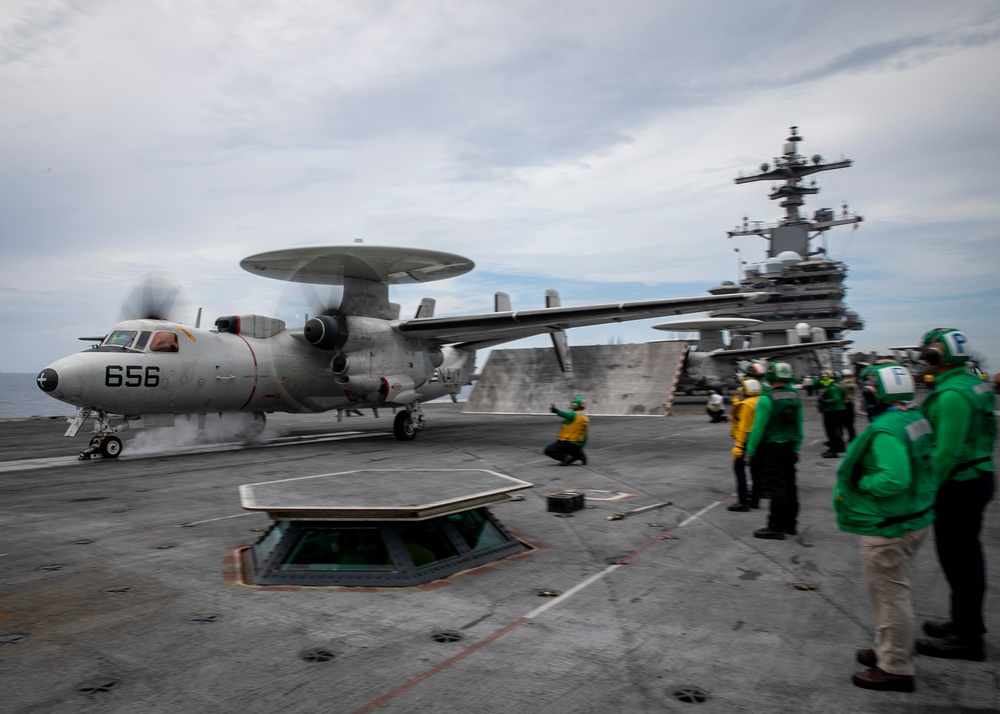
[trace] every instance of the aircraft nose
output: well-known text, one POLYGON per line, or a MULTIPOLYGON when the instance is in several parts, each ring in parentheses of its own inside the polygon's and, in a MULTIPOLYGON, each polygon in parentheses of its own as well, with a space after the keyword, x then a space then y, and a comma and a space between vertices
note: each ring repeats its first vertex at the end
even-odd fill
POLYGON ((87 381, 88 370, 86 364, 81 364, 79 359, 75 359, 71 357, 59 360, 49 365, 38 374, 36 382, 41 390, 50 396, 61 401, 77 405, 83 396, 83 391, 87 381))
POLYGON ((59 381, 58 373, 54 369, 47 367, 41 371, 36 379, 37 384, 42 391, 49 393, 53 392, 58 387, 59 381))

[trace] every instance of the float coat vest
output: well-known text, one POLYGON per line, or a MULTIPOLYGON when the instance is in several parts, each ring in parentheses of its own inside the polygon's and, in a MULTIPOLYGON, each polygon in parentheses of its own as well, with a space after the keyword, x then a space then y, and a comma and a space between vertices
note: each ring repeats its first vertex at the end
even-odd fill
POLYGON ((825 413, 835 411, 841 411, 845 409, 845 391, 840 385, 834 382, 827 386, 821 394, 817 403, 818 408, 821 413, 825 413))
MULTIPOLYGON (((957 461, 942 472, 942 464, 934 464, 940 484, 948 480, 960 481, 971 480, 995 469, 992 460, 997 433, 997 421, 994 415, 994 395, 988 384, 975 375, 956 369, 936 376, 936 389, 925 397, 920 406, 920 411, 935 425, 948 418, 948 413, 937 404, 944 394, 959 394, 965 400, 971 412, 971 421, 963 444, 958 448, 957 461)), ((936 434, 935 439, 940 438, 940 434, 936 434)))
POLYGON ((751 456, 755 454, 761 444, 778 443, 789 443, 798 453, 803 438, 802 419, 802 404, 794 388, 786 386, 772 389, 763 393, 759 399, 753 427, 746 445, 746 453, 751 456))
POLYGON ((838 479, 833 498, 838 526, 842 531, 864 535, 876 535, 889 538, 898 538, 908 531, 922 529, 934 520, 934 506, 938 485, 931 466, 931 458, 933 447, 931 424, 917 411, 889 410, 881 414, 850 445, 837 471, 838 479), (903 448, 890 450, 884 440, 887 436, 903 448), (876 437, 885 447, 874 449, 876 437), (880 458, 876 463, 876 450, 880 458))
MULTIPOLYGON (((586 441, 589 424, 589 418, 581 411, 569 412, 573 418, 568 424, 564 422, 559 431, 557 438, 558 441, 566 441, 577 444, 583 445, 586 441)), ((564 416, 565 412, 560 411, 560 416, 564 416)))

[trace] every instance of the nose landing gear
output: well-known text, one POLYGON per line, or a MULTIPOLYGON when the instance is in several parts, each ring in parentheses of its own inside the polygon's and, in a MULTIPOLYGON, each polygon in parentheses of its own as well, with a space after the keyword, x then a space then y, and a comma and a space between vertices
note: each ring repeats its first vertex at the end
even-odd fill
MULTIPOLYGON (((107 414, 98 411, 95 433, 86 449, 79 454, 79 460, 86 460, 91 458, 96 454, 100 454, 103 458, 113 459, 119 456, 123 448, 123 441, 114 433, 126 427, 125 421, 117 427, 112 426, 107 414)), ((92 414, 91 410, 84 411, 82 409, 80 414, 69 421, 70 425, 65 436, 74 436, 86 419, 92 414)))
POLYGON ((114 435, 102 435, 98 434, 92 438, 87 449, 80 453, 79 457, 82 461, 89 459, 98 453, 105 458, 113 459, 118 457, 122 451, 123 445, 122 440, 118 437, 114 435))

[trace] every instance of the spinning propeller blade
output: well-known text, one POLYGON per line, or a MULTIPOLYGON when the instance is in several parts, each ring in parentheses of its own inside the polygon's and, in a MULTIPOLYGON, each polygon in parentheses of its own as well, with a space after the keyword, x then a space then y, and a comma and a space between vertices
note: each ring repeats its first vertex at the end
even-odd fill
POLYGON ((299 286, 308 310, 309 317, 321 315, 341 315, 340 306, 342 298, 342 288, 330 286, 325 290, 326 296, 321 295, 321 287, 308 283, 300 283, 299 286))
POLYGON ((176 278, 164 272, 156 271, 145 275, 135 284, 121 306, 118 321, 134 319, 160 319, 175 322, 181 322, 188 300, 184 288, 176 278))

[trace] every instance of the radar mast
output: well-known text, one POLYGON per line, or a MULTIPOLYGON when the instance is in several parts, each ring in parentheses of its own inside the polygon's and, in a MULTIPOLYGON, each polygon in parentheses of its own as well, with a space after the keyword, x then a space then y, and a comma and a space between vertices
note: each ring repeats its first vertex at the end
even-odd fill
POLYGON ((810 251, 809 242, 834 226, 859 223, 864 219, 860 215, 850 212, 846 203, 842 205, 840 213, 835 215, 833 209, 823 208, 816 211, 812 220, 803 217, 799 210, 804 204, 804 196, 817 194, 820 190, 813 179, 807 186, 802 184, 803 178, 820 172, 851 167, 851 159, 828 163, 817 153, 809 159, 798 153, 798 145, 803 137, 798 134, 798 127, 792 126, 784 147, 784 154, 774 158, 773 166, 765 162, 760 165, 758 174, 736 177, 735 184, 742 184, 760 181, 784 182, 774 188, 769 196, 771 200, 781 200, 780 206, 786 210, 785 217, 775 223, 751 222, 745 217, 741 226, 727 232, 728 237, 759 236, 768 241, 767 257, 772 258, 786 251, 793 251, 804 259, 823 251, 810 251))

